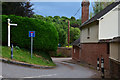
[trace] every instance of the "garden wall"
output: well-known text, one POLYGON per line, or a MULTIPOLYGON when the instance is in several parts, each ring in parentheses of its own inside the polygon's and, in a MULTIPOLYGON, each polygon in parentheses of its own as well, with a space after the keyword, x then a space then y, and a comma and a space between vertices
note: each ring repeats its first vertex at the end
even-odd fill
POLYGON ((120 78, 120 62, 116 61, 112 59, 110 59, 110 72, 111 78, 120 78))
POLYGON ((57 54, 61 54, 66 57, 71 57, 72 53, 72 48, 60 47, 58 47, 57 52, 57 54))

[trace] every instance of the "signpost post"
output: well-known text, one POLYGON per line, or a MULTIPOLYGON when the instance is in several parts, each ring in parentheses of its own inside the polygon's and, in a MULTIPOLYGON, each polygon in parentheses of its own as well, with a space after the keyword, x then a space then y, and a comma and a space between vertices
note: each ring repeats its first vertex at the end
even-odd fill
POLYGON ((10 26, 17 26, 17 24, 12 24, 10 23, 10 19, 6 19, 8 20, 8 47, 10 47, 10 26))
POLYGON ((33 37, 35 37, 35 31, 29 31, 29 37, 31 37, 31 57, 32 59, 33 47, 33 37))
POLYGON ((13 43, 11 46, 11 59, 13 59, 13 43))

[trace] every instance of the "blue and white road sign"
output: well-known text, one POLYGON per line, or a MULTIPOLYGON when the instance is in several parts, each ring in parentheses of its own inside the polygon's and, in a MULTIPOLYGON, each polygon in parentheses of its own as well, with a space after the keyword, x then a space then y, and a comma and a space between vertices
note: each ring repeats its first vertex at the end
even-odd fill
POLYGON ((29 37, 35 37, 35 31, 29 31, 29 37))
POLYGON ((31 37, 31 57, 32 59, 33 47, 33 37, 35 37, 35 31, 29 31, 29 37, 31 37))

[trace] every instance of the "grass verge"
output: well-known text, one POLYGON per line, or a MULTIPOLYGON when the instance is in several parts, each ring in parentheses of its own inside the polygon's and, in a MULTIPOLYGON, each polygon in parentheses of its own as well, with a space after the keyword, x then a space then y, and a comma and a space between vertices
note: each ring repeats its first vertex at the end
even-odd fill
MULTIPOLYGON (((55 65, 48 54, 44 52, 39 52, 33 53, 32 60, 31 57, 31 53, 29 51, 21 49, 13 48, 13 60, 14 60, 27 63, 32 64, 34 64, 44 66, 55 66, 55 65), (38 54, 40 55, 35 55, 38 54)), ((11 59, 11 48, 10 47, 2 46, 0 46, 0 49, 2 47, 2 57, 4 58, 11 59)))

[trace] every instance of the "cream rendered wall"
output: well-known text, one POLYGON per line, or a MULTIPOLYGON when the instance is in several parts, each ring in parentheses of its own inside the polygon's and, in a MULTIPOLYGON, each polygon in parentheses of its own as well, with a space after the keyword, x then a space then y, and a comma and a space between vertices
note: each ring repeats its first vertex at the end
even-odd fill
MULTIPOLYGON (((103 19, 99 20, 99 41, 100 39, 112 39, 113 37, 118 37, 118 35, 120 35, 120 33, 118 34, 118 10, 117 9, 118 9, 118 6, 116 6, 115 8, 103 16, 103 19)), ((120 16, 120 15, 119 15, 120 16)), ((119 18, 120 18, 120 17, 119 18)))
POLYGON ((119 8, 118 13, 118 33, 120 37, 120 5, 117 7, 119 8))
POLYGON ((119 51, 120 44, 116 43, 110 43, 110 58, 118 61, 120 57, 119 55, 118 57, 118 52, 120 54, 119 52, 120 50, 119 51))
POLYGON ((94 23, 84 26, 84 27, 81 32, 80 39, 81 37, 81 43, 97 43, 98 41, 98 25, 95 21, 94 23), (88 26, 89 28, 89 33, 90 31, 89 37, 91 38, 87 39, 88 35, 88 26))

